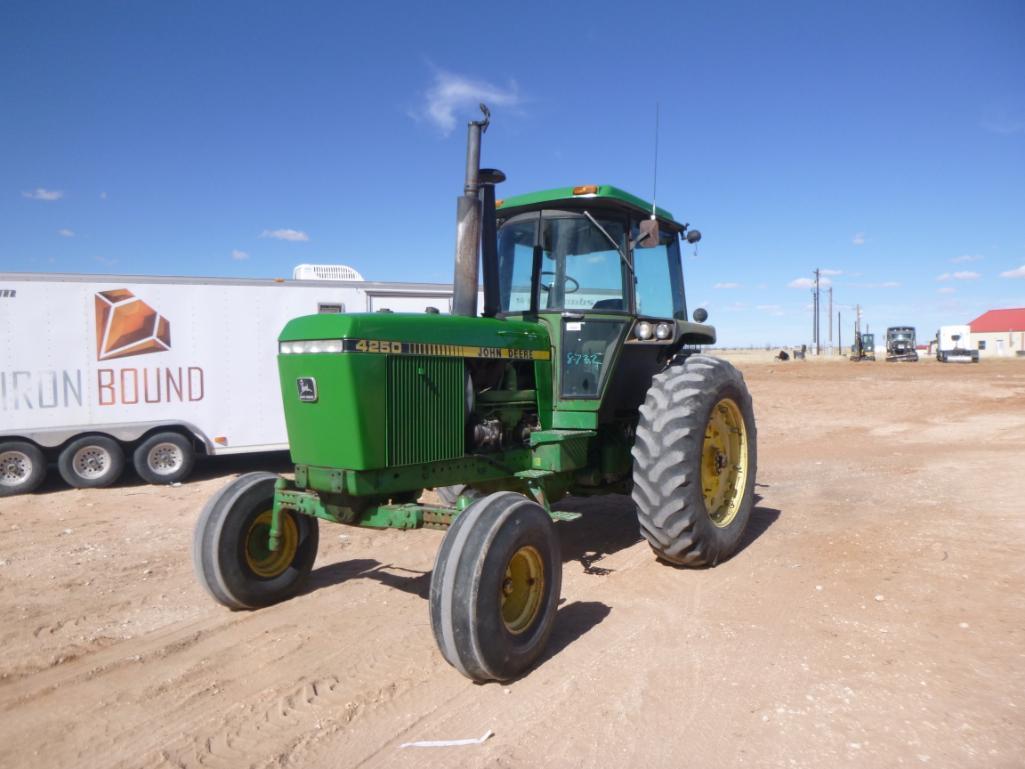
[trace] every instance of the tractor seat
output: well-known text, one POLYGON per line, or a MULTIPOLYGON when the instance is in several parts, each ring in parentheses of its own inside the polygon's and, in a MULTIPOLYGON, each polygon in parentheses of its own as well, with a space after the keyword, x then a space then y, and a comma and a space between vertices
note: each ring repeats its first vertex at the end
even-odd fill
POLYGON ((623 301, 621 298, 615 298, 613 299, 603 299, 594 303, 592 309, 598 310, 602 309, 609 310, 624 310, 623 301))

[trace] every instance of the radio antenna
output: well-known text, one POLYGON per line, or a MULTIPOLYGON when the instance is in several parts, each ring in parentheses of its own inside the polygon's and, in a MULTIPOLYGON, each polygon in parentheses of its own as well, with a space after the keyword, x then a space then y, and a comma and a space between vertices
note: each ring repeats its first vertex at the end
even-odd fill
POLYGON ((651 219, 656 219, 657 176, 658 156, 659 130, 659 119, 660 105, 657 100, 656 105, 655 138, 654 147, 653 187, 651 219))

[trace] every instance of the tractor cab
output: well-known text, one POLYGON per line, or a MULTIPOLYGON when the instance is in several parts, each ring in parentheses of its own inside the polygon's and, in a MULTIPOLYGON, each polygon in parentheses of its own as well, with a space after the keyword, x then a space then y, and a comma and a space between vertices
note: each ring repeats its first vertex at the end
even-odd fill
POLYGON ((495 202, 497 236, 492 255, 485 241, 483 252, 486 306, 498 317, 541 323, 546 326, 556 352, 555 412, 577 412, 574 416, 556 414, 555 424, 596 425, 578 412, 598 411, 606 393, 615 391, 615 409, 634 410, 642 401, 652 375, 684 344, 710 344, 716 339, 713 327, 688 321, 681 257, 681 240, 696 244, 701 234, 674 220, 672 215, 616 187, 604 184, 552 189, 495 202))

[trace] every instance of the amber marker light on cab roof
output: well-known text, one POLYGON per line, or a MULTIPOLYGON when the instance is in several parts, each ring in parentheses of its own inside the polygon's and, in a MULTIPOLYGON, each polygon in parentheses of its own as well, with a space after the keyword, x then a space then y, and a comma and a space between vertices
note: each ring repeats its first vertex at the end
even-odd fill
POLYGON ((598 185, 583 185, 581 186, 577 186, 573 188, 573 195, 579 195, 598 194, 598 185))
POLYGON ((504 203, 504 199, 499 199, 495 201, 495 207, 498 208, 502 207, 504 203))

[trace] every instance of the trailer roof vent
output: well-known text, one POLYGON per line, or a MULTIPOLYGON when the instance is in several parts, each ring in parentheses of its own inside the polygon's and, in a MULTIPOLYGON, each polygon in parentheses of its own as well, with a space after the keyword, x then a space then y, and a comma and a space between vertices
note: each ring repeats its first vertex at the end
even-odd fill
POLYGON ((350 266, 344 265, 300 264, 293 269, 293 280, 329 280, 364 281, 363 276, 356 270, 350 266))

